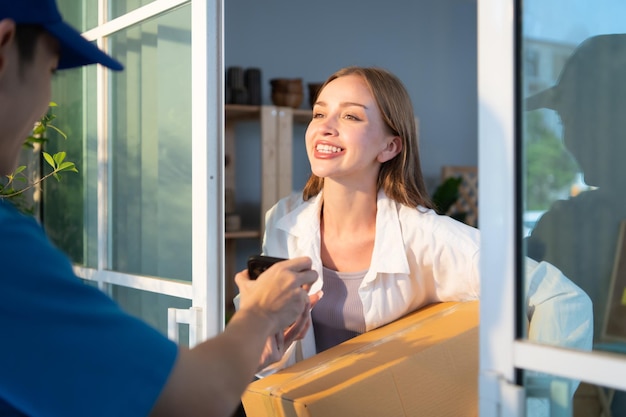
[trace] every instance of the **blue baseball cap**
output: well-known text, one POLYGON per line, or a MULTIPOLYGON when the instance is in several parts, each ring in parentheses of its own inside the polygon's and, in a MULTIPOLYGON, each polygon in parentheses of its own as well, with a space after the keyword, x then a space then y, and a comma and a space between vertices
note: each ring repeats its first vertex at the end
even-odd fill
POLYGON ((55 0, 0 0, 0 20, 10 18, 18 24, 27 24, 40 25, 55 38, 57 39, 60 45, 60 53, 58 69, 67 69, 92 64, 99 63, 113 70, 123 70, 122 64, 105 53, 94 44, 86 39, 75 29, 63 21, 55 0))
POLYGON ((574 108, 589 106, 597 108, 599 96, 610 97, 620 97, 626 86, 626 33, 596 35, 588 38, 578 45, 565 63, 559 76, 557 84, 527 98, 525 104, 525 110, 533 110, 544 108, 560 111, 570 111, 574 108), (590 98, 595 96, 595 100, 590 98))

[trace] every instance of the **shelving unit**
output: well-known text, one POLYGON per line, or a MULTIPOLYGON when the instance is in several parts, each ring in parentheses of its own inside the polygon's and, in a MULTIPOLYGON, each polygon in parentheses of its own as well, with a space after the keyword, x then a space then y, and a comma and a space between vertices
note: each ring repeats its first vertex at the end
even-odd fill
POLYGON ((225 168, 225 188, 236 191, 236 175, 235 128, 238 123, 245 121, 258 121, 261 139, 261 170, 259 177, 261 192, 261 199, 258 213, 260 228, 256 229, 229 231, 225 232, 226 272, 226 304, 232 309, 230 303, 236 292, 233 280, 236 269, 236 242, 241 239, 261 239, 264 231, 264 215, 279 199, 292 193, 293 123, 309 123, 311 116, 311 111, 306 109, 294 109, 286 107, 269 106, 225 105, 225 152, 228 162, 225 168))

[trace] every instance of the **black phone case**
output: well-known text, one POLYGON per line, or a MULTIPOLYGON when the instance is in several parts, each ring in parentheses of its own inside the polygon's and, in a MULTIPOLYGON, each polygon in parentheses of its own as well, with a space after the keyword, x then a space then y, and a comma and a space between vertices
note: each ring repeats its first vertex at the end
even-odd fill
POLYGON ((286 260, 287 259, 282 258, 266 256, 262 255, 253 255, 248 258, 247 265, 249 275, 251 279, 257 279, 259 275, 275 263, 286 260))

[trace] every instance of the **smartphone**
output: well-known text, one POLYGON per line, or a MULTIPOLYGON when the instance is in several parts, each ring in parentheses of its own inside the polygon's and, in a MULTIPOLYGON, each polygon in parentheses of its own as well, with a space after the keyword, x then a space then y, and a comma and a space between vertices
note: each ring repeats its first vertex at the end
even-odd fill
POLYGON ((247 267, 250 279, 255 279, 272 265, 277 262, 287 260, 284 258, 272 257, 268 256, 258 255, 254 255, 249 257, 247 263, 247 267))

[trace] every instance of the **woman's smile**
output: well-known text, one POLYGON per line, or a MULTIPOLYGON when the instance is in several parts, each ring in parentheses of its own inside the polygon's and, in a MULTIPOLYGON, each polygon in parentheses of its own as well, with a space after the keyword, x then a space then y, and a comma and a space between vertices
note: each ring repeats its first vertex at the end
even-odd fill
POLYGON ((329 143, 323 142, 319 142, 315 145, 315 149, 314 156, 316 158, 324 159, 333 158, 341 155, 344 153, 344 149, 338 146, 329 143))

